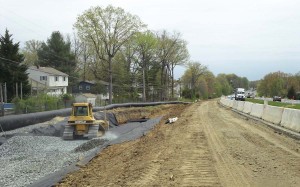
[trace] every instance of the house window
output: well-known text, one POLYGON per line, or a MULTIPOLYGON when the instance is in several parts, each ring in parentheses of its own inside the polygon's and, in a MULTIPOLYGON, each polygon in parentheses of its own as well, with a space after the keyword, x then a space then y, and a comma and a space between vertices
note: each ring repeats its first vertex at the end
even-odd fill
POLYGON ((90 90, 90 85, 87 85, 86 88, 86 90, 90 90))
POLYGON ((64 75, 63 80, 64 81, 66 81, 66 77, 64 75))
POLYGON ((40 80, 42 81, 46 81, 47 80, 47 76, 40 76, 40 80))
POLYGON ((59 77, 57 76, 55 76, 55 81, 58 81, 59 77))
POLYGON ((80 90, 82 90, 82 86, 80 84, 79 89, 80 90))

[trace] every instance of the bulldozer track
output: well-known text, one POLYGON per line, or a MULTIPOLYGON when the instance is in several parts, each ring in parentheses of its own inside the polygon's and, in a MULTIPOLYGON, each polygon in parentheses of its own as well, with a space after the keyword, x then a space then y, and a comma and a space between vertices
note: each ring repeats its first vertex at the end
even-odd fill
POLYGON ((66 125, 63 133, 63 139, 66 140, 73 140, 74 138, 74 126, 68 125, 66 125))
POLYGON ((90 125, 89 128, 88 133, 87 137, 88 135, 88 139, 92 139, 98 137, 99 125, 100 124, 93 124, 95 125, 90 125))

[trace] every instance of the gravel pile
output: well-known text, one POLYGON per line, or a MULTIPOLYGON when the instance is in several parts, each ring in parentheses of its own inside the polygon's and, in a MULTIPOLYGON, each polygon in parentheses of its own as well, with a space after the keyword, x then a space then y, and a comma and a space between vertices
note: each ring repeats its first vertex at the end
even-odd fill
POLYGON ((87 140, 65 141, 58 137, 44 136, 14 136, 8 140, 4 144, 0 146, 0 182, 1 186, 26 186, 39 179, 49 174, 59 170, 79 160, 87 154, 90 149, 94 148, 95 141, 91 141, 92 145, 87 148, 89 144, 87 140), (76 148, 84 144, 86 153, 82 148, 80 152, 75 152, 76 148))
MULTIPOLYGON (((43 178, 51 183, 57 179, 51 178, 51 175, 56 176, 60 171, 64 171, 67 167, 79 161, 82 161, 93 157, 100 149, 113 144, 131 140, 140 137, 152 128, 160 121, 160 117, 143 123, 137 123, 127 124, 109 129, 109 130, 103 137, 90 140, 84 140, 64 141, 59 135, 58 131, 63 130, 63 126, 66 122, 67 118, 56 118, 47 122, 29 126, 0 134, 0 136, 5 137, 5 141, 0 147, 0 186, 8 186, 21 187, 36 183, 40 184, 39 181, 43 182, 43 178)), ((39 187, 44 185, 35 185, 39 187)))
POLYGON ((74 150, 75 153, 81 152, 85 152, 97 147, 104 144, 104 143, 109 140, 99 139, 101 138, 96 138, 94 139, 93 139, 89 141, 82 144, 76 148, 74 150))

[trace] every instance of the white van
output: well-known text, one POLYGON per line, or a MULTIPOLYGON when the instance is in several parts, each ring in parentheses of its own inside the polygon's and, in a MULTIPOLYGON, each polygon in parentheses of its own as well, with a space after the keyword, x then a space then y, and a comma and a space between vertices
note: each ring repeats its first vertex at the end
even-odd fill
POLYGON ((235 100, 238 100, 245 101, 245 89, 243 88, 236 88, 235 91, 235 100))

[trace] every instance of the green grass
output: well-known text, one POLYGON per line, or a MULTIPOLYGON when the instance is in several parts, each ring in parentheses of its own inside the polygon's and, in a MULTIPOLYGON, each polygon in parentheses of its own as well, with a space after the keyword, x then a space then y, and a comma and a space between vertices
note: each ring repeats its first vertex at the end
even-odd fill
MULTIPOLYGON (((268 105, 281 107, 288 108, 296 109, 300 109, 300 104, 296 104, 292 105, 293 104, 284 103, 280 102, 268 101, 268 105)), ((262 100, 256 99, 246 98, 246 101, 255 103, 264 104, 264 101, 262 100)))

